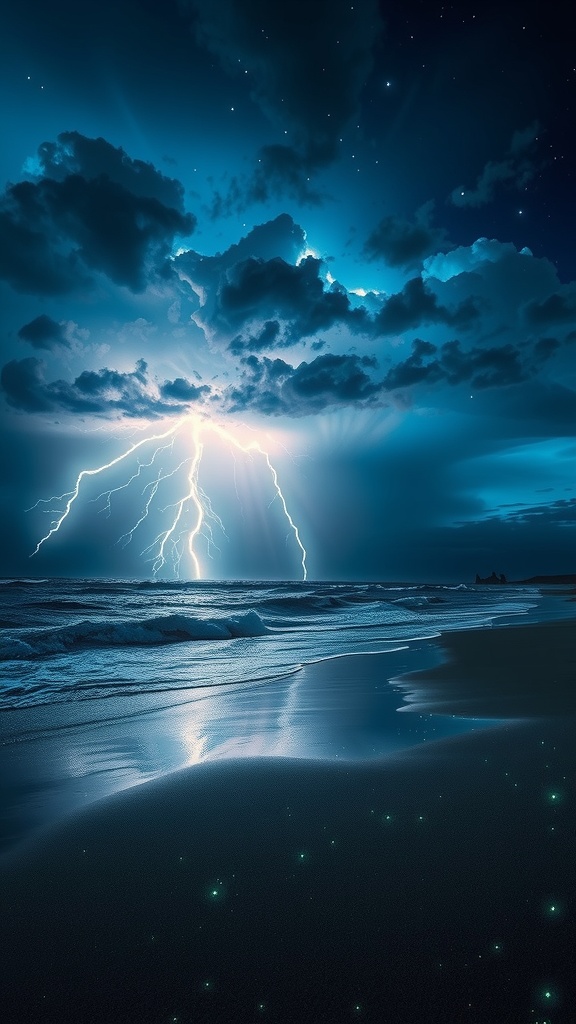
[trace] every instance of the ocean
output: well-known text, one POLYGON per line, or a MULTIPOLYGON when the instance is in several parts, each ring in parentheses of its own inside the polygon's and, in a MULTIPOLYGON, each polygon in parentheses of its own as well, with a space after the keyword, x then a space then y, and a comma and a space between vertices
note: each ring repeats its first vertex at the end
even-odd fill
POLYGON ((437 637, 441 632, 482 627, 521 616, 537 621, 549 612, 540 588, 529 586, 486 587, 458 584, 239 582, 163 582, 73 579, 6 579, 0 582, 0 709, 6 710, 150 693, 187 691, 208 686, 236 687, 242 684, 261 683, 295 672, 303 665, 346 654, 391 652, 410 642, 437 637))

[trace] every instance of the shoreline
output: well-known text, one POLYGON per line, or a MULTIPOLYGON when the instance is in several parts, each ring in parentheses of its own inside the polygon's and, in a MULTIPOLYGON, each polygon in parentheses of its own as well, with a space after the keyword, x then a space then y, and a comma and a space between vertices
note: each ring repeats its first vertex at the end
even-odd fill
POLYGON ((437 643, 444 656, 441 664, 406 674, 391 681, 402 690, 407 704, 402 710, 423 713, 464 715, 477 715, 496 718, 572 715, 576 714, 576 623, 573 618, 527 624, 519 623, 493 626, 487 629, 444 632, 437 643))
POLYGON ((356 654, 318 661, 263 684, 195 689, 167 703, 165 693, 91 701, 88 708, 77 705, 54 705, 11 711, 0 753, 6 807, 4 833, 0 837, 5 849, 82 807, 120 791, 141 785, 189 766, 218 762, 231 758, 261 757, 266 762, 283 756, 328 760, 373 758, 417 742, 408 723, 399 723, 402 738, 397 735, 396 710, 400 698, 387 683, 388 676, 435 661, 435 647, 428 641, 400 645, 392 651, 372 655, 356 654))
POLYGON ((512 721, 576 714, 576 634, 572 618, 550 622, 508 624, 453 631, 402 644, 386 653, 354 652, 307 663, 295 672, 258 686, 231 687, 225 694, 215 687, 166 704, 164 694, 90 702, 91 722, 83 720, 86 710, 76 705, 37 707, 11 712, 11 731, 0 748, 5 811, 0 840, 0 856, 8 855, 80 809, 124 791, 130 791, 188 767, 256 756, 268 767, 273 759, 296 757, 313 761, 354 764, 384 760, 407 754, 418 746, 512 721), (119 714, 109 714, 113 701, 119 714))
MULTIPOLYGON (((2 859, 3 962, 11 964, 4 986, 5 1014, 46 1024, 72 1018, 86 1024, 149 1024, 270 1020, 278 1024, 348 1024, 354 1018, 378 1024, 387 1016, 404 1024, 443 1024, 447 1018, 470 1022, 544 1020, 566 1024, 573 967, 571 906, 576 900, 573 842, 576 812, 571 783, 576 774, 573 717, 562 714, 557 694, 548 694, 537 716, 468 723, 464 732, 439 739, 417 733, 444 719, 423 714, 417 703, 388 717, 394 728, 407 729, 410 742, 378 757, 321 759, 228 746, 223 757, 198 762, 78 809, 2 859)), ((544 623, 542 629, 522 624, 444 634, 440 645, 453 659, 402 677, 415 694, 428 686, 429 707, 438 708, 464 694, 463 675, 468 671, 468 699, 477 699, 477 683, 492 663, 493 644, 506 645, 512 660, 500 659, 500 670, 483 702, 486 710, 503 678, 532 671, 532 690, 539 675, 528 640, 555 644, 545 655, 566 683, 573 646, 571 623, 544 623)), ((319 719, 348 736, 369 730, 373 708, 389 699, 398 708, 400 674, 390 686, 381 673, 387 656, 354 655, 306 666, 292 701, 269 710, 286 738, 300 723, 310 751, 308 728, 319 719)), ((238 715, 253 722, 256 705, 247 703, 238 715)), ((429 646, 412 654, 429 659, 441 649, 429 646)), ((463 719, 446 718, 457 730, 463 719)), ((157 737, 162 713, 154 719, 157 737)))

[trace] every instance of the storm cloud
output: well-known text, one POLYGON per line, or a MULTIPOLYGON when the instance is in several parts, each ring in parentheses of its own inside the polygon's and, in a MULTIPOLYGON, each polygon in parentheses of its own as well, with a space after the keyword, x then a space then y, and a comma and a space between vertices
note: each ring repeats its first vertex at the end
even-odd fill
POLYGON ((433 203, 427 203, 417 211, 415 219, 411 221, 392 215, 383 218, 370 234, 364 246, 364 252, 369 260, 381 259, 391 267, 413 268, 420 265, 423 259, 433 253, 436 254, 443 247, 450 248, 446 232, 443 228, 434 227, 431 222, 433 203))
POLYGON ((418 276, 410 279, 399 293, 375 298, 376 312, 371 312, 338 282, 326 280, 324 260, 309 255, 303 258, 306 235, 289 217, 285 215, 255 229, 238 244, 213 257, 204 257, 192 250, 175 257, 174 263, 178 273, 198 294, 201 306, 193 318, 213 342, 228 345, 234 354, 288 346, 332 328, 345 328, 352 334, 375 338, 398 335, 431 323, 466 330, 478 320, 481 311, 473 294, 452 306, 443 305, 431 287, 418 276))
POLYGON ((318 201, 318 195, 306 180, 314 171, 331 163, 337 156, 342 132, 356 112, 373 63, 373 49, 383 29, 377 4, 372 0, 364 0, 356 9, 344 0, 321 0, 312 4, 300 2, 278 7, 265 0, 224 0, 216 5, 208 0, 181 0, 181 7, 192 14, 197 40, 219 58, 225 71, 234 76, 247 77, 253 99, 281 135, 282 144, 270 144, 260 149, 253 174, 245 179, 236 178, 225 202, 241 207, 252 201, 264 201, 271 195, 282 193, 297 197, 301 202, 318 201))
POLYGON ((542 364, 553 357, 560 347, 560 342, 554 338, 540 338, 532 345, 517 347, 509 343, 499 346, 473 346, 465 349, 457 338, 438 346, 418 338, 413 341, 411 354, 388 371, 382 383, 385 389, 390 390, 424 384, 428 386, 441 383, 454 386, 466 383, 473 389, 483 389, 504 387, 526 381, 537 374, 542 364))
POLYGON ((31 413, 57 413, 66 412, 81 415, 110 416, 147 419, 186 413, 193 402, 201 402, 211 391, 208 385, 197 386, 181 377, 158 386, 150 377, 146 362, 139 359, 133 371, 123 372, 107 368, 96 371, 85 370, 71 383, 61 379, 48 382, 45 375, 46 365, 35 356, 24 359, 11 361, 4 366, 0 378, 0 384, 9 405, 20 411, 31 413))
POLYGON ((144 291, 149 281, 168 270, 167 262, 175 237, 191 235, 195 225, 194 215, 183 212, 181 186, 165 178, 150 165, 130 160, 121 149, 116 149, 102 139, 90 140, 75 133, 67 133, 55 144, 45 143, 40 147, 39 166, 46 173, 37 179, 8 185, 0 201, 0 276, 18 291, 44 296, 61 295, 93 286, 93 271, 104 274, 116 285, 124 286, 136 293, 144 291))
POLYGON ((344 355, 322 354, 309 363, 303 361, 296 368, 281 359, 258 358, 252 355, 244 359, 240 381, 229 389, 222 398, 229 412, 241 412, 251 408, 267 415, 286 415, 294 417, 320 413, 327 409, 351 405, 363 405, 372 403, 381 390, 381 386, 373 380, 368 371, 375 368, 376 363, 373 358, 354 355, 344 355))
POLYGON ((402 290, 385 301, 380 312, 374 317, 374 333, 382 335, 396 335, 408 330, 415 329, 421 325, 436 324, 465 329, 471 326, 479 317, 479 308, 473 296, 468 296, 455 308, 449 308, 441 304, 433 291, 427 288, 421 277, 415 277, 408 281, 402 290))
POLYGON ((41 314, 32 321, 22 326, 18 332, 18 337, 38 349, 50 350, 60 346, 69 347, 69 342, 65 332, 64 326, 45 314, 41 314))

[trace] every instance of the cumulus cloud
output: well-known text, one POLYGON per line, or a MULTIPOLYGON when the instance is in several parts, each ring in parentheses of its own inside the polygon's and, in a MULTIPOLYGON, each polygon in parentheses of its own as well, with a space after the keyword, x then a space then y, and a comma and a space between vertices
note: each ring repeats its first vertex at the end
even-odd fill
MULTIPOLYGON (((483 267, 487 263, 497 263, 502 261, 508 256, 515 256, 518 251, 513 243, 503 243, 495 239, 481 237, 469 246, 459 246, 445 253, 437 253, 426 258, 423 263, 423 275, 424 280, 432 278, 445 282, 462 273, 472 273, 483 267)), ((520 251, 520 255, 532 257, 532 251, 525 246, 520 251)))
POLYGON ((366 405, 376 400, 382 386, 375 382, 368 371, 373 370, 377 364, 373 358, 345 355, 325 354, 317 357, 309 363, 303 361, 296 368, 281 359, 258 358, 254 354, 243 359, 243 370, 239 382, 228 389, 223 399, 229 412, 241 412, 247 409, 254 409, 266 415, 285 415, 296 417, 319 413, 327 409, 347 405, 366 405))
POLYGON ((512 243, 502 243, 494 239, 480 238, 470 246, 461 246, 447 253, 442 253, 426 258, 422 275, 428 287, 435 288, 449 303, 462 302, 473 293, 481 313, 476 330, 484 335, 495 331, 507 333, 516 343, 532 330, 543 331, 559 322, 546 317, 547 300, 556 293, 567 298, 571 292, 569 288, 563 291, 553 264, 545 258, 535 258, 526 247, 518 251, 512 243), (527 308, 532 311, 532 320, 526 313, 527 308))
POLYGON ((112 281, 137 293, 143 291, 152 278, 167 271, 167 260, 175 237, 191 235, 196 218, 183 212, 181 186, 163 176, 150 165, 130 160, 125 153, 102 140, 89 140, 76 133, 68 133, 53 144, 44 143, 40 150, 40 169, 46 172, 36 180, 9 184, 0 200, 0 276, 18 291, 40 295, 62 295, 91 285, 93 271, 104 274, 112 281))
POLYGON ((56 322, 46 314, 42 314, 20 328, 17 336, 23 341, 27 342, 37 349, 52 350, 60 346, 69 347, 69 342, 65 330, 65 325, 56 322))
POLYGON ((173 260, 178 273, 199 295, 200 307, 194 318, 211 341, 225 345, 236 355, 289 346, 305 338, 315 338, 319 331, 345 327, 351 333, 373 338, 399 334, 429 324, 439 324, 466 330, 478 317, 478 307, 472 295, 452 306, 444 305, 419 276, 411 279, 400 292, 386 298, 378 296, 371 312, 336 281, 329 283, 322 277, 323 261, 312 256, 295 261, 305 247, 305 234, 286 214, 274 221, 259 226, 237 245, 214 257, 204 257, 190 250, 178 256, 173 260))
POLYGON ((323 283, 319 276, 320 261, 296 263, 305 249, 307 235, 286 213, 273 220, 257 226, 236 244, 213 256, 205 256, 192 250, 179 253, 173 260, 177 274, 198 294, 200 308, 193 318, 211 341, 229 345, 233 353, 262 350, 273 345, 290 344, 297 333, 296 320, 306 331, 314 302, 322 304, 323 283))
POLYGON ((45 141, 38 148, 38 166, 41 176, 62 182, 70 175, 80 175, 90 181, 103 176, 121 186, 134 195, 143 198, 154 198, 164 206, 184 213, 184 186, 177 180, 163 175, 153 164, 129 157, 123 148, 114 146, 102 137, 89 138, 76 131, 60 133, 55 142, 45 141))
POLYGON ((561 287, 553 294, 540 301, 534 300, 527 305, 525 312, 527 322, 532 326, 542 329, 556 325, 573 325, 576 321, 576 282, 561 287))
POLYGON ((193 15, 197 40, 218 57, 225 69, 249 82, 252 97, 281 135, 282 144, 265 147, 259 154, 260 161, 251 179, 235 182, 227 198, 229 203, 244 204, 246 195, 264 200, 272 193, 284 192, 305 201, 318 199, 306 180, 313 171, 330 163, 337 155, 342 132, 358 108, 362 91, 372 67, 372 50, 383 29, 376 0, 360 0, 353 6, 345 0, 323 0, 305 5, 301 2, 278 6, 266 0, 223 0, 217 4, 204 0, 181 0, 182 6, 193 15))
POLYGON ((288 214, 282 214, 272 220, 256 226, 237 243, 233 244, 226 250, 213 256, 206 256, 193 250, 182 251, 174 259, 174 265, 177 271, 200 295, 204 304, 210 300, 210 296, 216 292, 226 272, 236 264, 250 258, 259 258, 265 260, 280 258, 290 263, 294 263, 305 248, 306 234, 300 225, 296 224, 288 214))
POLYGON ((445 229, 434 227, 431 222, 434 204, 430 202, 423 205, 417 212, 414 221, 409 221, 393 215, 383 218, 370 234, 364 246, 364 252, 369 260, 383 259, 391 267, 413 268, 420 265, 424 258, 444 247, 450 247, 445 229))
POLYGON ((440 324, 461 329, 469 328, 479 317, 479 310, 473 296, 469 296, 452 309, 441 304, 434 292, 427 288, 421 277, 415 277, 407 282, 402 291, 389 297, 374 318, 374 330, 377 335, 395 335, 428 324, 440 324))
POLYGON ((310 256, 296 263, 305 246, 305 233, 287 214, 257 227, 237 245, 213 257, 204 257, 192 250, 177 256, 174 262, 177 271, 199 295, 201 306, 194 318, 212 340, 220 339, 229 344, 233 353, 262 350, 267 347, 287 345, 336 325, 344 325, 353 331, 370 330, 370 323, 365 308, 354 308, 345 290, 336 284, 326 287, 320 272, 322 261, 310 256))
POLYGON ((267 261, 252 258, 238 264, 229 271, 219 287, 211 323, 203 322, 212 330, 228 334, 256 321, 278 317, 283 323, 284 343, 288 344, 336 325, 345 325, 354 331, 369 330, 369 319, 364 308, 353 308, 345 290, 333 284, 326 290, 319 273, 322 261, 310 256, 293 266, 278 258, 267 261))
POLYGON ((512 186, 520 190, 532 179, 537 169, 532 155, 539 130, 538 123, 534 123, 523 130, 514 133, 508 152, 504 159, 499 161, 488 161, 478 178, 474 187, 470 188, 461 185, 454 189, 449 198, 454 205, 463 208, 478 208, 491 202, 500 186, 512 186))
POLYGON ((45 363, 34 356, 21 360, 13 360, 5 365, 0 376, 0 384, 9 405, 17 410, 32 413, 49 413, 66 412, 83 415, 96 415, 155 418, 186 413, 191 403, 202 402, 212 389, 207 385, 197 386, 181 377, 158 386, 150 377, 145 360, 138 360, 133 371, 123 372, 107 368, 94 371, 85 370, 71 383, 61 379, 49 382, 45 378, 45 363))
POLYGON ((555 354, 560 344, 555 338, 541 338, 532 346, 527 344, 520 348, 509 343, 499 346, 474 346, 463 348, 459 340, 453 340, 437 346, 428 341, 416 339, 412 343, 410 356, 399 362, 389 370, 381 384, 387 391, 419 384, 431 385, 442 383, 452 386, 467 383, 474 389, 498 388, 520 383, 535 375, 541 365, 555 354))

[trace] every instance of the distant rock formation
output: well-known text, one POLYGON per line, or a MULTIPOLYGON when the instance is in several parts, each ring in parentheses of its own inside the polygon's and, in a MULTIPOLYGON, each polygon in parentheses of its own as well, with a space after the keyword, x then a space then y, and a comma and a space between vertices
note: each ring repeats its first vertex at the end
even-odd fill
POLYGON ((483 578, 477 573, 475 579, 475 584, 501 585, 509 583, 512 585, 576 585, 576 574, 565 574, 534 576, 527 579, 508 581, 504 574, 499 575, 493 571, 489 577, 483 578))
POLYGON ((490 577, 482 578, 476 573, 475 584, 496 584, 498 585, 505 584, 508 582, 504 574, 498 575, 493 571, 490 577))

